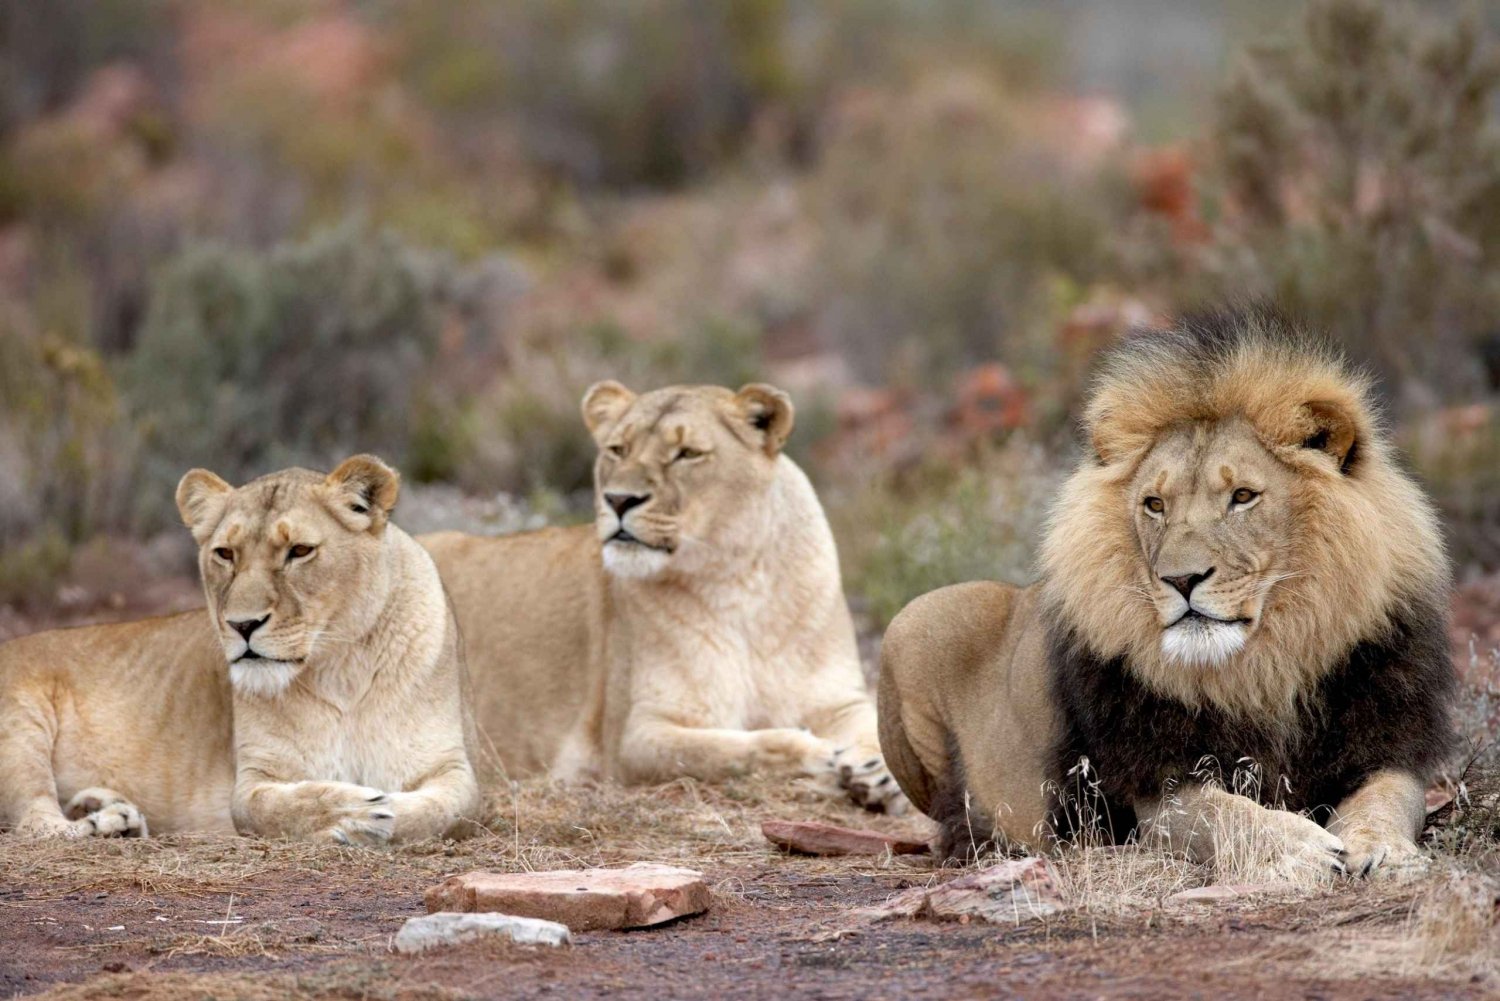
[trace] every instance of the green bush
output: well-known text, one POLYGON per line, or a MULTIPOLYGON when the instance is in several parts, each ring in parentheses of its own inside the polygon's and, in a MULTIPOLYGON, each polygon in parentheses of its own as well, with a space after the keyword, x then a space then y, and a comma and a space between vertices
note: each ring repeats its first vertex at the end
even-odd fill
POLYGON ((124 381, 147 446, 144 488, 148 522, 159 522, 172 485, 187 467, 202 465, 234 481, 295 463, 324 466, 353 451, 374 451, 401 465, 419 441, 433 473, 445 473, 455 461, 437 440, 443 423, 430 414, 417 421, 419 387, 436 352, 439 331, 454 296, 451 270, 444 260, 407 247, 391 235, 350 223, 264 254, 207 246, 189 249, 162 274, 124 381))
POLYGON ((1221 154, 1216 193, 1223 203, 1210 262, 1213 296, 1267 296, 1341 339, 1359 356, 1372 359, 1415 400, 1479 388, 1482 373, 1471 342, 1493 331, 1500 302, 1500 133, 1493 116, 1500 57, 1471 18, 1420 19, 1412 8, 1370 0, 1313 0, 1297 38, 1245 52, 1220 100, 1216 137, 1221 154))

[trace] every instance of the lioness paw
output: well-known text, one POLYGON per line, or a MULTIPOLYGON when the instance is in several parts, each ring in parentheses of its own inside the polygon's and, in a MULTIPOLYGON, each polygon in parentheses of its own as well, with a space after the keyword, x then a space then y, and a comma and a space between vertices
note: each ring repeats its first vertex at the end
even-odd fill
POLYGON ((829 763, 833 755, 833 747, 807 730, 792 728, 777 728, 756 731, 752 765, 758 768, 781 771, 790 771, 806 776, 825 778, 831 775, 829 763))
POLYGON ((868 755, 849 749, 837 749, 830 763, 840 787, 854 804, 874 812, 897 816, 905 813, 909 803, 879 754, 868 755))
POLYGON ((383 791, 370 787, 350 785, 343 791, 342 802, 334 808, 335 822, 322 836, 338 844, 379 847, 389 844, 395 832, 395 809, 390 796, 383 791))
POLYGON ((148 835, 148 827, 144 816, 135 805, 113 790, 95 787, 83 790, 70 799, 64 812, 71 822, 64 834, 71 837, 144 837, 148 835))

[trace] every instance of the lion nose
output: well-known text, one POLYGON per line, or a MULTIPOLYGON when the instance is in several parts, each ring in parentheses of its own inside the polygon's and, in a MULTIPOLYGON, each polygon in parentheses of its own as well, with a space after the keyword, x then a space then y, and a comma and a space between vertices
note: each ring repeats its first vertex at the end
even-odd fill
POLYGON ((269 620, 269 615, 255 619, 227 620, 227 624, 235 631, 248 643, 252 634, 269 620))
POLYGON ((650 498, 650 494, 637 494, 605 493, 604 497, 607 503, 619 518, 623 518, 628 511, 647 502, 650 498))
POLYGON ((1195 587, 1213 574, 1215 568, 1211 568, 1201 573, 1172 576, 1162 576, 1161 579, 1176 590, 1187 600, 1191 598, 1191 594, 1195 587))

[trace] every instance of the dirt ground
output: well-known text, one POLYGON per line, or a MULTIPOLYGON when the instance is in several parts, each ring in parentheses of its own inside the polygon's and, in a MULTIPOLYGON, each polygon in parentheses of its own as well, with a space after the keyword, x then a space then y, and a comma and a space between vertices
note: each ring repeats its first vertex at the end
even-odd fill
MULTIPOLYGON (((426 843, 382 851, 227 838, 184 837, 56 843, 0 836, 0 995, 58 998, 300 998, 399 999, 483 997, 909 997, 1500 998, 1500 858, 1496 814, 1445 810, 1442 827, 1430 833, 1437 860, 1423 877, 1399 882, 1340 881, 1314 890, 1265 892, 1213 904, 1172 902, 1171 894, 1211 882, 1211 872, 1143 849, 1071 850, 1056 860, 1069 907, 1058 915, 1013 926, 897 920, 874 924, 853 913, 909 887, 952 877, 924 857, 814 859, 782 855, 758 833, 764 819, 817 820, 925 837, 926 819, 872 817, 804 787, 776 787, 749 779, 714 788, 686 781, 642 789, 521 782, 497 793, 490 835, 455 844, 426 843), (580 933, 571 948, 552 950, 480 943, 410 958, 393 952, 390 941, 405 919, 424 913, 422 890, 455 873, 624 864, 655 860, 701 869, 714 891, 709 912, 649 931, 580 933)), ((0 630, 15 636, 42 623, 14 615, 0 630)), ((1469 776, 1482 801, 1496 777, 1469 776)))

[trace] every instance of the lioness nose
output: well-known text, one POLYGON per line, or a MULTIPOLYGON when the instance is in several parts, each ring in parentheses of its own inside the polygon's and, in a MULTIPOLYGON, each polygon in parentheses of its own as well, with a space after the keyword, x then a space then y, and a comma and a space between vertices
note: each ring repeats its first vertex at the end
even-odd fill
POLYGON ((255 619, 233 620, 227 620, 228 625, 248 642, 252 634, 269 619, 268 615, 255 619))
POLYGON ((1162 580, 1179 592, 1186 599, 1190 599, 1192 591, 1197 585, 1211 576, 1215 568, 1211 568, 1202 573, 1173 576, 1162 576, 1162 580))
POLYGON ((645 503, 650 498, 649 494, 644 495, 613 493, 605 493, 604 497, 607 503, 619 518, 623 518, 628 511, 645 503))

